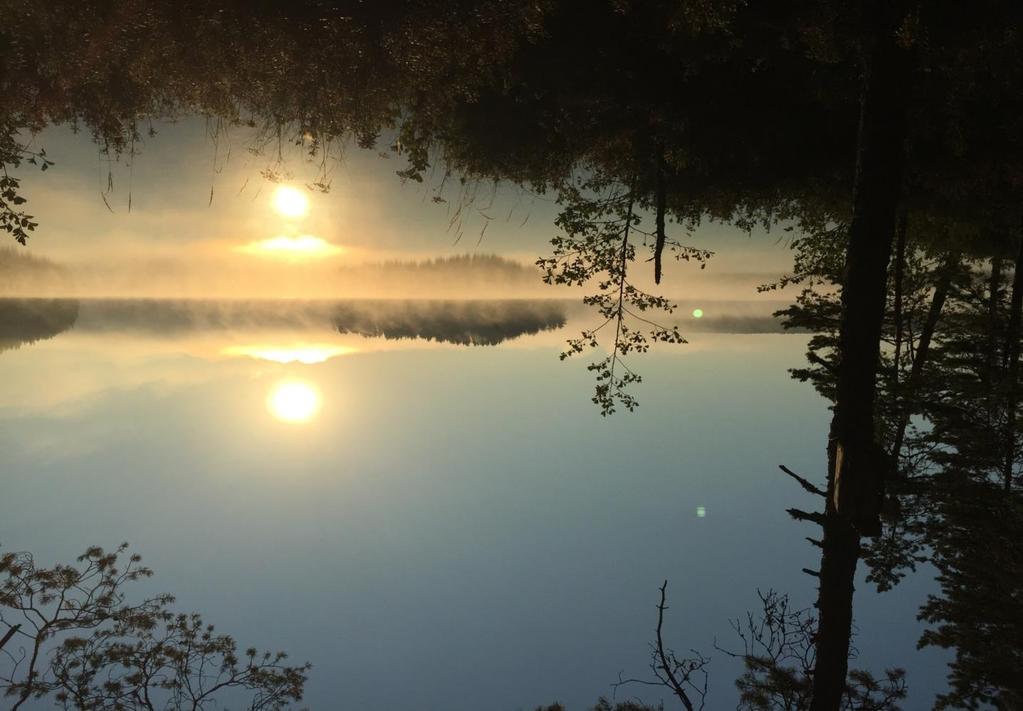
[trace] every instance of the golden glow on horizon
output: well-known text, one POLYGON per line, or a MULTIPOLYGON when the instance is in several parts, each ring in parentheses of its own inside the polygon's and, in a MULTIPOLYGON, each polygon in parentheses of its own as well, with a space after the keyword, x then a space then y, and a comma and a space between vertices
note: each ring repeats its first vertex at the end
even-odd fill
POLYGON ((262 256, 275 256, 293 259, 302 259, 309 258, 316 259, 336 256, 346 252, 344 248, 312 235, 291 236, 281 235, 276 237, 247 244, 237 248, 240 252, 262 256))
POLYGON ((693 317, 698 319, 703 317, 704 313, 702 309, 698 308, 697 308, 692 311, 692 315, 693 317))
POLYGON ((316 387, 307 382, 298 380, 287 380, 279 383, 272 388, 268 394, 266 400, 267 409, 273 417, 283 422, 294 424, 299 424, 307 422, 313 418, 320 409, 321 401, 320 394, 316 387))
POLYGON ((284 364, 296 363, 305 364, 313 364, 322 363, 333 357, 354 353, 356 349, 351 347, 326 344, 297 343, 290 345, 259 344, 226 347, 221 351, 221 355, 232 356, 244 356, 262 360, 284 364))
POLYGON ((296 188, 290 186, 282 185, 277 188, 273 196, 273 206, 276 212, 284 217, 295 218, 303 217, 309 212, 309 201, 307 196, 303 192, 296 188))

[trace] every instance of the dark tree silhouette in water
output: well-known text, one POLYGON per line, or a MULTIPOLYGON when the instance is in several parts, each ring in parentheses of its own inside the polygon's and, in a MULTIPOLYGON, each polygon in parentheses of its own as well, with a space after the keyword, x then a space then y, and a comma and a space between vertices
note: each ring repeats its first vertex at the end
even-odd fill
POLYGON ((419 339, 473 346, 495 345, 510 339, 559 328, 565 324, 564 308, 556 302, 470 300, 466 301, 363 301, 338 304, 332 308, 332 321, 341 333, 354 333, 370 337, 380 336, 389 339, 419 339))
POLYGON ((0 299, 0 350, 51 337, 73 327, 92 332, 135 332, 171 335, 200 331, 222 331, 258 328, 297 328, 311 326, 367 336, 394 339, 419 339, 471 346, 494 345, 523 336, 561 328, 566 323, 566 306, 563 302, 538 300, 371 300, 329 301, 212 301, 156 299, 103 299, 79 301, 71 299, 0 299))
POLYGON ((943 474, 932 495, 937 501, 927 541, 933 548, 931 559, 939 571, 940 594, 931 595, 921 609, 921 619, 932 626, 921 637, 920 646, 932 645, 954 650, 954 658, 950 663, 949 690, 939 696, 936 708, 983 708, 991 705, 998 709, 1013 709, 1023 707, 1023 649, 1018 642, 1023 636, 1023 496, 1018 489, 1007 493, 997 483, 972 481, 961 473, 949 471, 943 474))
MULTIPOLYGON (((634 701, 614 702, 605 698, 601 698, 589 711, 663 711, 663 705, 651 706, 634 701)), ((559 703, 555 703, 547 706, 536 707, 535 711, 566 711, 566 707, 559 703)))
MULTIPOLYGON (((762 608, 755 612, 747 612, 744 619, 735 619, 731 626, 744 647, 741 651, 732 651, 714 644, 717 650, 728 656, 743 660, 744 672, 735 682, 740 694, 738 709, 746 711, 801 711, 809 707, 813 692, 813 676, 816 664, 815 639, 818 632, 817 616, 809 609, 792 609, 788 596, 772 591, 758 592, 762 608)), ((660 687, 668 691, 685 711, 705 708, 708 697, 708 679, 711 669, 711 659, 692 649, 690 657, 679 658, 666 642, 667 581, 661 586, 654 640, 651 644, 651 678, 621 678, 613 686, 616 694, 622 687, 633 685, 660 687)), ((844 711, 897 711, 907 692, 903 669, 888 669, 881 679, 862 669, 851 670, 841 697, 840 708, 844 711)))
POLYGON ((938 708, 977 708, 990 703, 997 708, 1015 708, 1023 702, 1019 671, 1023 664, 1016 641, 1023 632, 1023 597, 1020 586, 1023 563, 1023 505, 1020 476, 1018 397, 1020 375, 1018 367, 1023 269, 1017 252, 1011 279, 1006 279, 1006 258, 994 257, 987 273, 977 269, 953 296, 945 328, 937 332, 932 374, 926 385, 924 411, 931 426, 916 435, 921 447, 928 447, 927 463, 913 481, 916 495, 927 503, 918 509, 916 529, 931 551, 930 559, 939 572, 940 594, 930 596, 921 611, 921 619, 932 624, 919 643, 956 649, 950 668, 950 690, 939 698, 938 708))
MULTIPOLYGON (((758 614, 747 613, 746 620, 733 620, 733 628, 745 646, 741 653, 725 652, 733 656, 742 656, 745 670, 736 682, 740 695, 739 708, 754 711, 798 711, 809 707, 813 696, 813 679, 816 667, 815 639, 818 633, 817 617, 811 609, 792 609, 788 597, 774 591, 758 592, 763 608, 758 614)), ((880 679, 864 669, 852 669, 849 673, 842 694, 839 708, 848 711, 897 711, 907 694, 904 670, 895 668, 886 670, 880 679)), ((850 649, 849 659, 855 658, 850 649)))
POLYGON ((93 711, 97 709, 193 711, 218 707, 228 702, 232 707, 269 711, 286 709, 301 700, 310 665, 289 666, 283 653, 260 652, 253 648, 240 651, 232 637, 219 633, 198 615, 175 614, 168 608, 174 598, 164 594, 135 603, 129 602, 126 587, 153 574, 124 544, 111 552, 91 547, 71 565, 40 567, 30 553, 5 553, 0 556, 0 628, 3 632, 0 648, 0 688, 16 710, 34 700, 49 699, 69 710, 93 711))
MULTIPOLYGON (((612 332, 610 355, 588 366, 596 375, 597 383, 593 400, 605 416, 614 413, 619 405, 632 412, 637 401, 628 391, 628 386, 642 379, 624 361, 627 354, 647 352, 652 342, 686 343, 677 326, 665 326, 644 315, 651 311, 671 314, 676 307, 671 301, 638 288, 629 276, 629 265, 636 259, 636 242, 639 236, 650 237, 641 227, 635 181, 623 189, 613 178, 596 175, 561 187, 558 201, 564 206, 555 223, 565 233, 552 240, 553 254, 536 262, 544 272, 544 281, 549 284, 584 286, 595 280, 599 291, 584 298, 584 302, 597 310, 603 322, 568 341, 568 347, 561 355, 562 359, 596 348, 605 328, 612 332)), ((678 259, 704 264, 712 253, 672 242, 678 259)))
MULTIPOLYGON (((879 440, 898 462, 889 484, 884 535, 865 549, 871 579, 882 591, 891 587, 920 562, 929 561, 939 570, 940 593, 929 596, 920 618, 931 625, 919 643, 954 649, 947 692, 939 697, 938 708, 976 708, 992 703, 998 708, 1015 708, 1023 697, 1018 679, 1021 663, 1015 641, 1023 632, 1023 607, 1018 586, 1023 559, 1020 543, 1020 505, 1018 393, 1018 322, 1021 308, 1019 255, 1011 245, 988 244, 986 249, 1002 251, 991 258, 961 253, 953 235, 931 233, 931 243, 911 243, 902 251, 905 262, 891 279, 878 390, 887 394, 878 404, 879 440)), ((794 370, 795 377, 812 381, 823 394, 833 397, 834 350, 837 346, 834 297, 824 293, 805 292, 797 305, 782 313, 789 323, 819 330, 810 344, 809 367, 794 370)), ((802 244, 799 262, 812 265, 817 248, 802 244)))
POLYGON ((650 669, 654 679, 622 678, 612 686, 616 692, 623 686, 634 684, 662 687, 668 690, 686 711, 704 708, 707 698, 709 674, 707 670, 710 660, 692 649, 693 656, 681 658, 667 644, 665 640, 666 632, 664 628, 665 613, 668 609, 667 600, 667 579, 659 589, 660 597, 657 606, 657 624, 655 629, 654 640, 651 644, 651 658, 650 669))
MULTIPOLYGON (((926 234, 914 233, 907 243, 906 232, 901 232, 899 257, 888 283, 876 387, 878 394, 874 409, 878 444, 891 460, 887 481, 886 525, 883 535, 875 538, 862 550, 871 570, 871 578, 886 588, 898 581, 904 569, 913 567, 918 560, 919 547, 900 528, 907 518, 893 516, 900 503, 913 503, 899 496, 909 493, 907 483, 924 462, 929 445, 913 437, 907 439, 911 418, 924 413, 928 382, 933 381, 935 331, 949 319, 948 298, 969 278, 969 262, 954 244, 949 244, 949 235, 932 230, 926 234)), ((846 235, 842 229, 823 228, 794 240, 795 271, 777 282, 760 287, 766 291, 793 284, 802 285, 802 291, 792 306, 777 312, 784 326, 812 332, 807 353, 808 365, 791 370, 793 377, 812 384, 825 397, 834 402, 839 359, 840 289, 844 278, 840 261, 846 235)))
POLYGON ((51 338, 73 327, 78 316, 78 304, 75 300, 53 299, 10 299, 0 298, 0 352, 44 339, 51 338))
POLYGON ((45 149, 33 150, 19 141, 16 133, 21 127, 18 122, 6 116, 0 116, 0 231, 7 232, 21 245, 27 244, 29 235, 38 225, 33 215, 26 213, 23 207, 27 200, 20 192, 20 179, 11 174, 23 164, 37 166, 44 171, 54 164, 46 158, 45 149))

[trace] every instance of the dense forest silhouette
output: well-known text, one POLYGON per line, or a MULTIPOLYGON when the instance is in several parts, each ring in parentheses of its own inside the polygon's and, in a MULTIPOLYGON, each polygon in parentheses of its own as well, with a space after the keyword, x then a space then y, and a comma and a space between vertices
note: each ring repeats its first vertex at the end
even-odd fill
POLYGON ((565 302, 526 300, 452 300, 248 301, 145 299, 0 299, 0 343, 16 345, 54 336, 74 326, 83 333, 114 334, 139 334, 170 337, 203 332, 245 332, 249 330, 278 329, 298 332, 324 330, 397 340, 417 339, 462 345, 494 345, 516 338, 565 326, 565 302))
POLYGON ((368 337, 381 336, 388 339, 420 339, 465 345, 496 345, 511 338, 560 328, 565 325, 564 307, 556 302, 503 301, 473 301, 413 302, 351 302, 335 306, 333 320, 340 333, 355 333, 368 337))
MULTIPOLYGON (((939 696, 937 708, 1017 707, 1023 695, 1019 672, 1023 664, 1017 639, 1023 631, 1023 605, 1019 604, 1019 574, 1023 551, 1019 543, 1021 505, 1019 399, 1019 350, 1023 271, 1011 267, 1019 256, 990 244, 971 248, 947 233, 914 238, 903 228, 897 232, 894 262, 888 282, 877 380, 877 440, 886 462, 880 534, 865 541, 861 554, 868 567, 867 580, 883 593, 928 564, 937 569, 940 591, 923 602, 919 618, 928 626, 919 643, 954 649, 949 691, 939 696)), ((840 304, 837 290, 845 277, 833 246, 825 240, 808 237, 795 245, 797 270, 784 279, 804 285, 795 303, 777 314, 785 325, 812 331, 806 365, 791 372, 834 402, 840 350, 840 304)), ((793 509, 795 518, 820 523, 818 515, 793 509)))
MULTIPOLYGON (((0 226, 25 245, 37 224, 13 170, 51 165, 51 157, 26 137, 50 124, 71 124, 90 134, 108 154, 133 154, 154 120, 204 113, 215 126, 248 125, 272 179, 280 176, 280 145, 292 142, 319 156, 345 141, 405 158, 400 177, 423 182, 435 169, 464 196, 480 181, 502 180, 555 194, 561 207, 550 252, 538 262, 547 283, 586 286, 601 323, 569 341, 564 355, 596 353, 594 402, 606 416, 638 404, 628 387, 641 377, 626 361, 655 342, 684 343, 679 327, 655 315, 675 310, 674 302, 637 285, 636 269, 650 269, 660 283, 666 256, 701 264, 713 255, 688 243, 687 234, 706 221, 793 231, 797 282, 825 287, 805 293, 784 318, 814 332, 808 367, 795 372, 832 401, 827 471, 790 473, 803 488, 819 495, 821 510, 791 513, 821 529, 811 542, 821 551, 811 665, 796 707, 822 711, 866 707, 849 694, 854 582, 862 559, 883 588, 926 558, 940 571, 941 596, 925 602, 926 643, 956 648, 948 692, 938 705, 1018 707, 1019 630, 1018 549, 1020 304, 1023 300, 1021 180, 1023 5, 1006 1, 981 4, 785 0, 776 3, 600 2, 565 0, 430 3, 288 2, 231 3, 95 0, 73 3, 0 0, 5 21, 0 29, 0 226)), ((749 703, 786 709, 785 702, 767 691, 749 703)), ((779 678, 767 667, 756 676, 767 690, 779 678)))
POLYGON ((0 298, 0 351, 17 348, 23 345, 54 337, 74 326, 78 315, 78 303, 72 300, 44 299, 10 299, 0 298))

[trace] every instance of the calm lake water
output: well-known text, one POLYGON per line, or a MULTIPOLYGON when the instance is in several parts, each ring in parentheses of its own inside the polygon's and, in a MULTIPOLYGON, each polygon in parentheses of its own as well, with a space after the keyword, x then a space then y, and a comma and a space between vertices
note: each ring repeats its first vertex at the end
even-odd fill
MULTIPOLYGON (((787 518, 785 508, 816 503, 777 470, 778 463, 822 481, 829 411, 811 387, 788 378, 787 369, 802 364, 807 336, 771 332, 706 306, 705 320, 684 322, 689 345, 656 349, 634 363, 643 376, 638 412, 603 419, 589 400, 594 385, 583 360, 558 361, 564 339, 578 330, 577 310, 559 302, 431 304, 192 303, 188 302, 81 302, 70 313, 48 304, 49 322, 27 330, 24 302, 6 317, 0 348, 0 465, 5 483, 0 503, 0 538, 5 550, 31 550, 42 563, 71 559, 89 545, 129 541, 157 573, 140 592, 172 591, 181 610, 198 610, 244 645, 279 648, 314 665, 305 700, 311 708, 529 709, 558 699, 574 710, 592 703, 622 675, 647 677, 659 585, 669 579, 668 637, 677 650, 697 649, 712 657, 709 709, 734 707, 737 663, 713 647, 740 648, 728 621, 758 607, 757 589, 787 591, 801 607, 815 598, 815 582, 799 569, 817 566, 817 551, 803 540, 814 531, 787 518)), ((883 596, 861 581, 856 603, 860 664, 874 670, 907 667, 911 708, 923 708, 944 685, 944 657, 934 651, 916 652, 915 611, 932 585, 925 569, 883 596)), ((633 685, 617 693, 657 701, 661 690, 633 685)))

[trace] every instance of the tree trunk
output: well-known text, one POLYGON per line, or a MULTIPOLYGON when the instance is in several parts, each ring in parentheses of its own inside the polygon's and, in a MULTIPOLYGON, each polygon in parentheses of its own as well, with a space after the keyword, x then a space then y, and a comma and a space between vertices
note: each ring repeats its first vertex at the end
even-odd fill
POLYGON ((1020 355, 1021 308, 1023 308, 1023 238, 1020 239, 1020 246, 1015 265, 1010 306, 1010 315, 1006 338, 1007 376, 1006 401, 1006 421, 1005 430, 1003 476, 1004 487, 1007 492, 1011 490, 1016 449, 1016 423, 1018 403, 1018 389, 1017 385, 1020 355))
POLYGON ((666 168, 663 151, 658 154, 656 174, 656 196, 655 215, 656 235, 654 255, 654 265, 655 283, 660 285, 662 273, 662 256, 666 241, 666 235, 665 220, 667 183, 666 168))
POLYGON ((891 455, 896 466, 910 418, 915 409, 905 400, 915 398, 915 390, 919 387, 923 368, 928 356, 930 344, 950 289, 952 280, 960 260, 960 252, 950 252, 942 264, 928 313, 920 335, 910 373, 901 393, 901 399, 899 420, 891 449, 891 455))
POLYGON ((895 331, 894 370, 893 384, 895 393, 899 392, 901 356, 904 335, 903 302, 904 279, 906 256, 907 215, 904 210, 899 218, 896 245, 896 258, 894 280, 894 293, 893 316, 895 331))
POLYGON ((1000 292, 1002 261, 1001 257, 996 257, 991 258, 991 267, 988 291, 989 295, 988 308, 988 338, 985 359, 985 367, 982 377, 988 404, 988 420, 989 424, 994 422, 997 410, 997 398, 994 389, 998 366, 998 344, 997 340, 998 324, 998 313, 1000 301, 1000 292))
POLYGON ((874 404, 888 268, 900 195, 904 159, 909 61, 906 51, 897 45, 895 32, 902 18, 899 3, 875 2, 870 6, 875 14, 869 65, 866 70, 860 120, 854 202, 843 287, 838 380, 829 447, 828 494, 824 518, 818 606, 819 618, 811 711, 838 711, 845 688, 851 630, 854 578, 862 534, 872 535, 878 533, 886 456, 874 439, 874 404))

